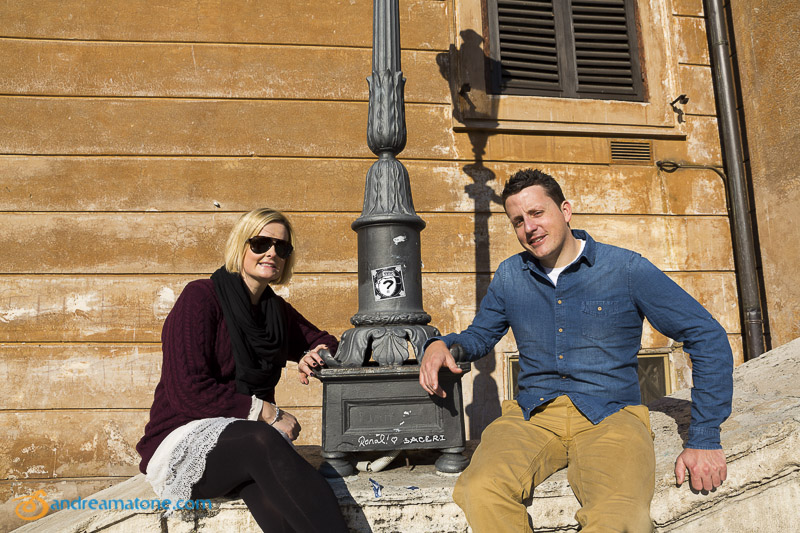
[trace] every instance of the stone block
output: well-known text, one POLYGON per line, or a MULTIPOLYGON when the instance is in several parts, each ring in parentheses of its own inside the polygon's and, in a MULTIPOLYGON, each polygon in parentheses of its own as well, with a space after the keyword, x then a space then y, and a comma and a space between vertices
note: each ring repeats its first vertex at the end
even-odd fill
POLYGON ((689 99, 688 103, 684 105, 677 104, 685 113, 692 114, 700 114, 712 116, 716 114, 714 91, 712 80, 711 68, 706 66, 686 65, 680 65, 678 70, 680 85, 680 93, 686 94, 689 99))
POLYGON ((703 4, 702 0, 674 0, 672 3, 672 8, 673 14, 678 15, 699 16, 703 16, 703 4))
POLYGON ((674 17, 675 34, 677 38, 678 58, 680 62, 684 64, 701 65, 709 65, 710 63, 704 19, 696 17, 674 17))
MULTIPOLYGON (((99 156, 7 156, 0 159, 0 210, 5 211, 45 212, 52 211, 152 211, 206 212, 225 211, 244 212, 259 204, 290 212, 320 211, 349 213, 353 221, 362 208, 364 179, 373 159, 317 159, 230 157, 148 157, 114 158, 99 156)), ((539 168, 557 178, 577 214, 651 214, 726 215, 725 196, 720 178, 711 171, 660 172, 653 166, 619 165, 606 166, 513 161, 490 162, 477 166, 467 161, 403 160, 409 172, 415 208, 426 219, 426 213, 503 213, 499 197, 507 177, 523 168, 539 168)), ((708 67, 683 67, 689 72, 706 72, 708 67)))
MULTIPOLYGON (((148 0, 67 0, 53 4, 47 0, 31 0, 23 10, 12 4, 0 5, 0 33, 10 37, 74 40, 214 42, 221 43, 241 42, 261 45, 268 36, 270 43, 368 47, 372 37, 371 13, 372 3, 368 0, 274 0, 268 4, 248 3, 237 5, 235 9, 225 2, 217 0, 178 0, 163 4, 154 4, 148 0), (341 31, 343 21, 347 21, 348 31, 341 31)), ((401 43, 404 48, 423 49, 448 49, 448 32, 441 30, 449 25, 447 4, 439 0, 408 0, 402 2, 399 16, 403 31, 401 43)))
MULTIPOLYGON (((371 51, 367 48, 332 48, 303 46, 230 44, 134 43, 109 43, 32 40, 21 39, 0 41, 0 70, 8 74, 0 81, 0 91, 4 94, 64 96, 231 98, 330 100, 368 100, 368 87, 363 78, 369 73, 371 51)), ((403 72, 411 81, 406 87, 406 102, 449 103, 448 83, 439 75, 435 51, 413 51, 402 53, 403 72)))

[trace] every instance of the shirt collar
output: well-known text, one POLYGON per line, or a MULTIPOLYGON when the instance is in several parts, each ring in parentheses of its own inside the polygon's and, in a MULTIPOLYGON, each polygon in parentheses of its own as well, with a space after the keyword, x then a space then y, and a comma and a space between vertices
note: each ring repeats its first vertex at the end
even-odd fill
MULTIPOLYGON (((587 241, 577 261, 585 260, 589 266, 593 266, 596 256, 596 241, 584 230, 571 229, 573 237, 587 241)), ((523 264, 522 267, 545 275, 544 271, 539 263, 530 252, 526 251, 522 253, 523 264)))
POLYGON ((597 242, 584 230, 571 230, 574 237, 587 241, 579 259, 584 258, 590 267, 595 263, 597 249, 597 242))

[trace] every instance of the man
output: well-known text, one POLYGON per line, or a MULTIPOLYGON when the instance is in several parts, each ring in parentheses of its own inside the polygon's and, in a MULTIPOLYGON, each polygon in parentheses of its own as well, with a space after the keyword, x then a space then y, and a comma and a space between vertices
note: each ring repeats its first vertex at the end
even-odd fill
POLYGON ((524 251, 500 264, 472 324, 463 332, 429 340, 421 363, 420 384, 428 393, 444 396, 437 379, 441 367, 460 373, 449 348, 457 343, 470 361, 487 354, 511 327, 520 355, 519 394, 515 401, 503 402, 502 416, 485 429, 471 462, 457 482, 453 496, 476 533, 530 531, 524 500, 529 497, 534 487, 560 468, 568 467, 568 480, 582 506, 576 515, 584 533, 599 531, 648 532, 654 528, 648 512, 654 491, 654 451, 647 407, 642 406, 636 368, 644 316, 659 331, 682 343, 692 359, 693 373, 691 424, 685 449, 677 458, 675 472, 679 486, 688 467, 694 490, 713 490, 726 479, 726 458, 720 444, 720 425, 730 413, 732 390, 732 355, 725 331, 701 305, 648 261, 635 252, 595 242, 585 231, 569 229, 573 209, 552 177, 537 170, 522 170, 510 178, 502 194, 505 211, 524 251))

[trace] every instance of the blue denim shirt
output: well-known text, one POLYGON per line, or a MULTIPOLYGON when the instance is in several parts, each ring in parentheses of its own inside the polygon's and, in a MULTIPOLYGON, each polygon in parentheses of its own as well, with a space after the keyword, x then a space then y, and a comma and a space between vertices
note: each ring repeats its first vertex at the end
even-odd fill
POLYGON ((575 262, 562 272, 555 287, 538 262, 526 251, 511 257, 500 264, 472 324, 464 332, 438 337, 449 346, 461 343, 470 361, 476 360, 488 353, 511 327, 520 356, 518 402, 527 420, 536 407, 561 395, 567 395, 581 412, 595 424, 624 407, 641 403, 637 369, 644 316, 660 332, 684 344, 684 350, 690 354, 693 370, 691 421, 687 448, 720 449, 720 425, 731 413, 732 381, 732 354, 725 330, 699 303, 639 253, 596 242, 584 231, 572 230, 575 237, 586 241, 583 252, 575 262))

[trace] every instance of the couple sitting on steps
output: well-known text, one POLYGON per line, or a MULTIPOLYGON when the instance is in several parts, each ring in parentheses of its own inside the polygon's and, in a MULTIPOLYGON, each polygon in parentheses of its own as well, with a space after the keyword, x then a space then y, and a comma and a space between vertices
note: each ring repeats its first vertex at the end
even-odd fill
MULTIPOLYGON (((650 532, 653 528, 648 509, 654 492, 655 459, 648 410, 641 403, 636 365, 644 317, 660 332, 682 343, 692 359, 693 381, 691 423, 687 445, 675 462, 676 481, 681 484, 688 468, 694 490, 713 490, 726 479, 726 459, 720 444, 720 425, 731 412, 732 356, 725 331, 700 304, 638 253, 594 241, 587 232, 570 228, 572 208, 554 178, 537 170, 523 170, 510 177, 502 194, 504 209, 524 251, 500 263, 474 321, 464 332, 429 339, 420 366, 420 384, 429 394, 444 395, 437 378, 441 368, 460 372, 448 348, 457 342, 472 362, 486 354, 511 327, 520 353, 519 396, 503 404, 502 416, 486 427, 470 464, 457 481, 453 496, 476 533, 531 531, 524 502, 539 482, 566 465, 570 484, 582 506, 576 517, 583 531, 650 532)), ((301 428, 294 416, 276 407, 274 390, 287 360, 298 361, 299 380, 306 385, 314 369, 324 365, 320 349, 337 350, 337 339, 315 327, 269 286, 289 282, 295 257, 292 225, 281 212, 262 208, 243 215, 231 231, 224 252, 225 264, 209 278, 188 283, 164 323, 162 376, 156 390, 145 435, 136 447, 142 457, 141 468, 159 496, 172 500, 234 496, 242 498, 263 531, 331 532, 348 530, 327 481, 292 448, 301 428)))

